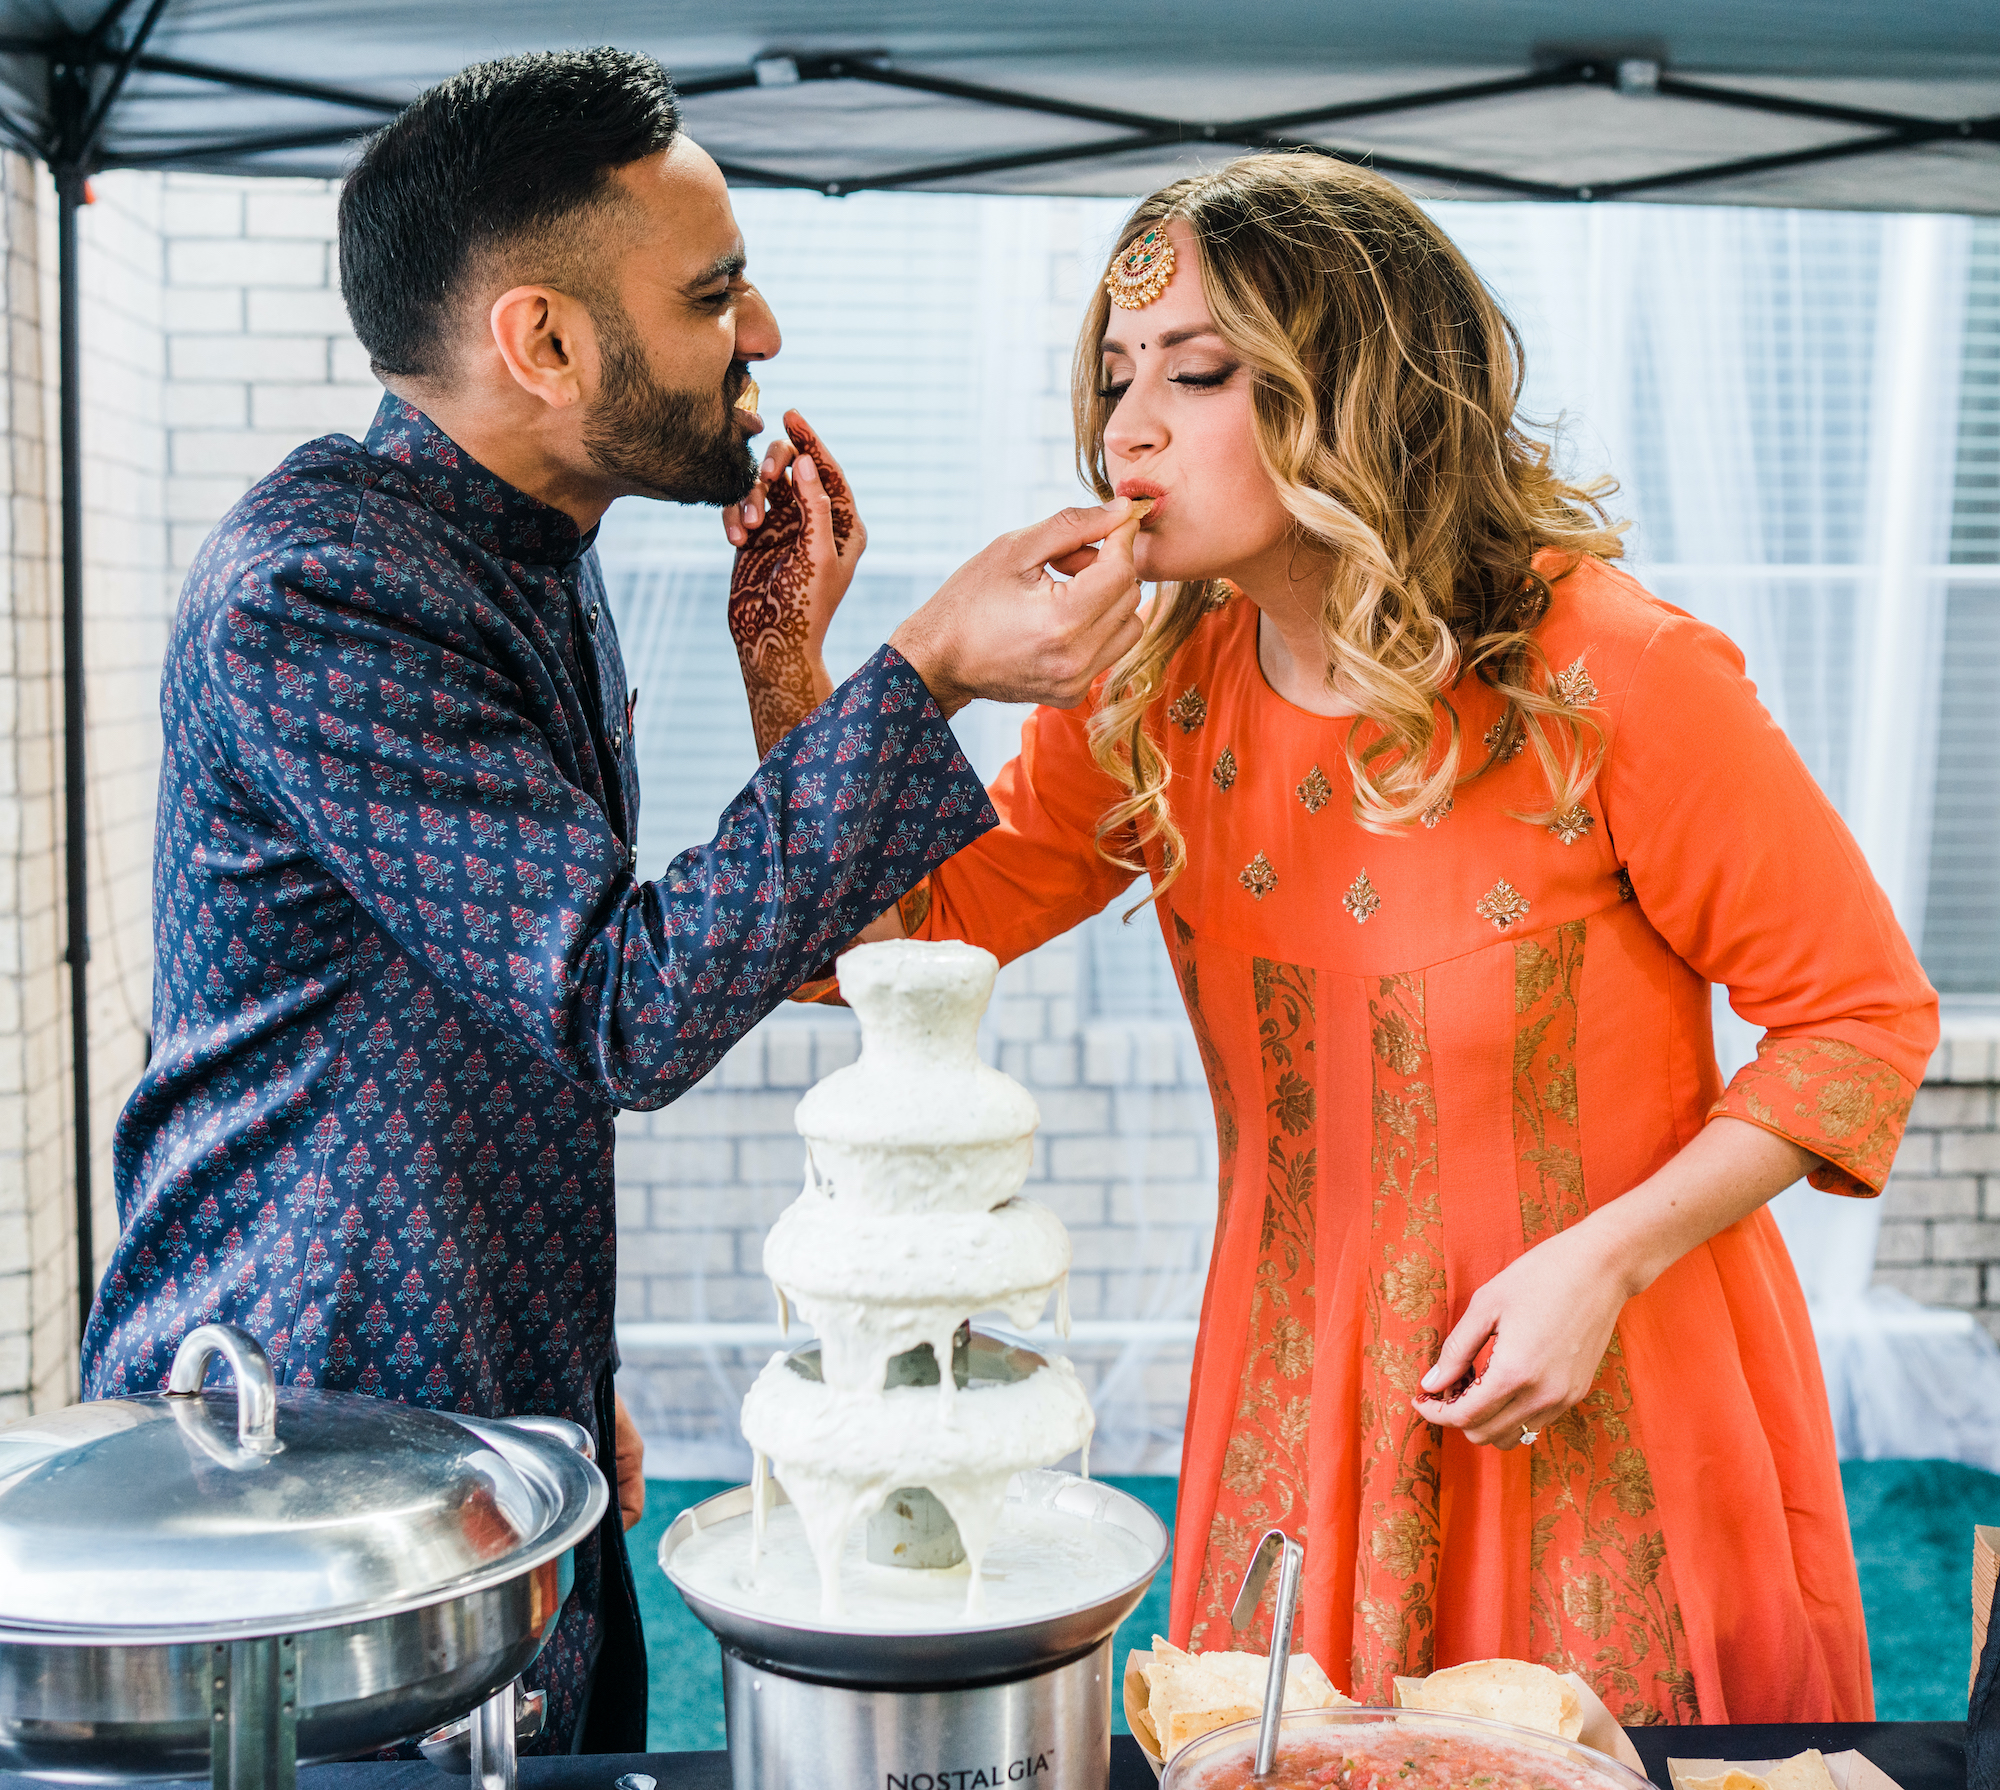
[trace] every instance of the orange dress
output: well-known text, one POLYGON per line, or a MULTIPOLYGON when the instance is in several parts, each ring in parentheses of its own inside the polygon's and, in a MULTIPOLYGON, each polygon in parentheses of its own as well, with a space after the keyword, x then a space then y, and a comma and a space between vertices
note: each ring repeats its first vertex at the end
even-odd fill
MULTIPOLYGON (((1173 1578, 1172 1637, 1195 1648, 1233 1646, 1227 1613, 1256 1535, 1278 1523, 1307 1540, 1301 1643, 1362 1701, 1390 1702, 1393 1676, 1508 1655, 1581 1672, 1625 1723, 1853 1720, 1873 1715, 1867 1643, 1828 1407, 1804 1299, 1774 1220, 1762 1210, 1689 1253, 1625 1306, 1591 1394, 1530 1447, 1500 1453, 1418 1420, 1409 1399, 1471 1293, 1530 1246, 1646 1179, 1718 1113, 1752 1121, 1821 1155, 1814 1185, 1854 1196, 1880 1191, 1937 1034, 1936 999, 1854 841, 1762 706, 1730 641, 1594 559, 1559 580, 1538 634, 1559 695, 1597 714, 1607 751, 1582 807, 1548 827, 1509 816, 1546 808, 1546 784, 1532 750, 1466 784, 1423 824, 1386 838, 1354 822, 1343 748, 1349 725, 1287 704, 1259 673, 1255 607, 1240 599, 1208 617, 1171 665, 1152 722, 1167 751, 1190 864, 1156 909, 1211 1083, 1220 1151, 1217 1224, 1186 1423, 1173 1578), (1757 1059, 1723 1089, 1710 1036, 1710 982, 1766 1033, 1757 1059)), ((1127 880, 1095 854, 1093 825, 1117 793, 1087 753, 1084 711, 1042 710, 992 789, 1002 825, 936 871, 923 936, 970 939, 1009 961, 1109 904, 1127 880)), ((1501 701, 1469 678, 1452 692, 1472 769, 1501 701)))

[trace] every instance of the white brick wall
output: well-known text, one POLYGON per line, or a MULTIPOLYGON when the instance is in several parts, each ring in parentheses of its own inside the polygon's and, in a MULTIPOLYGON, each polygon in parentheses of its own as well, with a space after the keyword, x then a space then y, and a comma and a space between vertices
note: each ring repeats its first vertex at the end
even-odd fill
POLYGON ((1887 1189, 1876 1256, 1875 1284, 1894 1287, 1925 1303, 1971 1310, 1992 1334, 2000 1338, 2000 1019, 1947 1015, 1944 1038, 1914 1103, 1910 1122, 1887 1189))
POLYGON ((185 572, 205 535, 239 494, 303 442, 328 432, 363 435, 382 394, 348 325, 338 288, 334 242, 337 183, 317 180, 264 180, 169 174, 163 193, 166 371, 162 402, 167 438, 166 500, 175 577, 185 572))

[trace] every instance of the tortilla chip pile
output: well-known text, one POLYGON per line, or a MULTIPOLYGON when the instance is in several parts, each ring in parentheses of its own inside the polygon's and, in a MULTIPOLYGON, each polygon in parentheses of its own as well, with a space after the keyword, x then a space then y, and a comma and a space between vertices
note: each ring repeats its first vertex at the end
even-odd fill
MULTIPOLYGON (((1575 1685, 1546 1666, 1508 1659, 1493 1659, 1438 1670, 1423 1678, 1395 1678, 1395 1698, 1397 1707, 1486 1718, 1576 1741, 1583 1727, 1584 1710, 1575 1685)), ((1726 1790, 1744 1790, 1743 1786, 1728 1786, 1726 1790)))
MULTIPOLYGON (((1135 1650, 1127 1661, 1127 1717, 1148 1755, 1164 1761, 1191 1740, 1230 1723, 1254 1719, 1261 1714, 1269 1667, 1269 1656, 1242 1652, 1188 1653, 1155 1636, 1151 1656, 1135 1650), (1135 1696, 1134 1674, 1143 1683, 1144 1697, 1135 1696)), ((1310 1655, 1295 1651, 1288 1661, 1284 1707, 1289 1710, 1350 1705, 1310 1655)))

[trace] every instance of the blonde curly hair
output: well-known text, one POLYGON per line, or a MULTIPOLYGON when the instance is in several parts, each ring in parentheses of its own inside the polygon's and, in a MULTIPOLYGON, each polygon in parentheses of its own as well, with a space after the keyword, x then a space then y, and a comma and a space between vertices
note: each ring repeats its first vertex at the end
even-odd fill
MULTIPOLYGON (((1595 775, 1604 737, 1596 718, 1553 693, 1533 630, 1547 609, 1551 587, 1530 562, 1539 549, 1618 558, 1621 532, 1601 507, 1613 484, 1574 485, 1558 475, 1549 446, 1527 435, 1515 416, 1523 369, 1519 334, 1443 230, 1400 189, 1371 172, 1312 154, 1258 154, 1165 187, 1140 203, 1124 224, 1111 259, 1152 226, 1182 219, 1192 235, 1209 315, 1228 346, 1251 369, 1257 451, 1300 537, 1331 560, 1320 624, 1328 686, 1357 710, 1345 744, 1356 819, 1376 833, 1407 827, 1456 787, 1461 723, 1446 694, 1468 670, 1505 696, 1507 709, 1477 774, 1532 745, 1551 791, 1548 810, 1518 817, 1541 824, 1576 807, 1595 775)), ((1153 899, 1182 872, 1187 849, 1168 802, 1169 767, 1146 723, 1169 664, 1208 609, 1230 598, 1227 585, 1199 581, 1162 586, 1140 641, 1110 672, 1088 727, 1094 759, 1127 790, 1098 823, 1099 852, 1135 872, 1147 867, 1132 848, 1157 840, 1164 856, 1153 899)), ((1102 498, 1111 497, 1102 437, 1116 401, 1101 392, 1101 350, 1111 305, 1100 281, 1079 338, 1072 383, 1079 471, 1102 498)))

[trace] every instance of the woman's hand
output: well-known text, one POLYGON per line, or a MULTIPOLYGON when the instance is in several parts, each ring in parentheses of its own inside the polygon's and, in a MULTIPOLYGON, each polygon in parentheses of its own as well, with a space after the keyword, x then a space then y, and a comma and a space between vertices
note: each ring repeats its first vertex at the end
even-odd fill
POLYGON ((725 533, 738 548, 728 604, 728 619, 746 685, 759 755, 766 753, 833 691, 823 658, 824 637, 867 543, 845 476, 799 413, 790 410, 783 419, 790 439, 768 448, 758 483, 743 501, 724 510, 725 533))
POLYGON ((1425 1421, 1462 1430, 1473 1443, 1511 1449, 1588 1396, 1625 1301, 1643 1291, 1673 1263, 1724 1229, 1745 1219, 1820 1160, 1806 1148, 1743 1120, 1714 1118, 1650 1179, 1533 1247, 1477 1290, 1445 1342, 1412 1407, 1425 1421), (1474 1379, 1475 1367, 1490 1345, 1490 1357, 1474 1379))
POLYGON ((1537 1244, 1477 1290, 1421 1385, 1430 1396, 1412 1401, 1418 1414, 1429 1422, 1463 1430, 1471 1442, 1509 1450, 1520 1443, 1522 1430, 1538 1431, 1587 1397, 1629 1292, 1612 1264, 1606 1261, 1587 1222, 1537 1244), (1491 1350, 1482 1372, 1456 1394, 1490 1344, 1491 1350))

